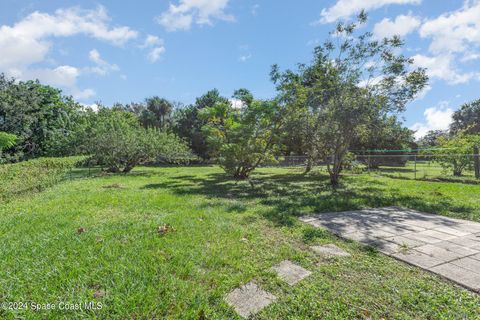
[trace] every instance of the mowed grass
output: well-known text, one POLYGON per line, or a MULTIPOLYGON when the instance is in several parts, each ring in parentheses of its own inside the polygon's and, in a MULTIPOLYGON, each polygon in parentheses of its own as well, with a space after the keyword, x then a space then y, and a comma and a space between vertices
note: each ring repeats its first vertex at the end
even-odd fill
POLYGON ((265 289, 277 296, 278 300, 254 318, 263 319, 476 319, 480 313, 480 297, 434 275, 396 261, 355 243, 344 241, 323 230, 315 229, 298 221, 297 216, 311 213, 397 205, 462 218, 480 221, 479 185, 468 185, 393 179, 371 175, 346 176, 342 188, 333 191, 328 185, 326 176, 316 173, 306 176, 298 169, 261 169, 253 175, 252 183, 229 181, 218 167, 138 168, 130 175, 105 176, 62 183, 42 193, 21 197, 0 206, 0 301, 44 304, 101 302, 101 310, 0 311, 0 318, 53 319, 89 318, 96 319, 238 319, 237 315, 224 301, 224 296, 233 289, 254 279, 265 289), (314 272, 309 278, 291 288, 268 270, 286 258, 314 272), (352 253, 352 258, 325 260, 314 255, 307 249, 310 244, 334 243, 352 253), (170 225, 175 229, 163 235, 158 233, 158 226, 170 225))

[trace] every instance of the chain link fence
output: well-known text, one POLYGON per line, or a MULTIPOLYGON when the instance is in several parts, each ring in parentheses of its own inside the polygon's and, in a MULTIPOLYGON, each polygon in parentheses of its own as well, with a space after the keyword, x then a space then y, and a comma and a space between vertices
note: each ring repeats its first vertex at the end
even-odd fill
MULTIPOLYGON (((480 183, 480 165, 478 159, 478 154, 474 153, 470 154, 442 154, 438 153, 432 154, 421 152, 396 154, 375 152, 375 154, 353 154, 346 160, 344 166, 344 173, 349 174, 363 174, 368 173, 393 178, 445 181, 473 183, 480 183)), ((308 156, 283 156, 278 158, 276 163, 271 166, 286 167, 299 167, 306 166, 308 162, 308 156)), ((327 161, 317 161, 314 166, 321 170, 326 170, 327 161)))

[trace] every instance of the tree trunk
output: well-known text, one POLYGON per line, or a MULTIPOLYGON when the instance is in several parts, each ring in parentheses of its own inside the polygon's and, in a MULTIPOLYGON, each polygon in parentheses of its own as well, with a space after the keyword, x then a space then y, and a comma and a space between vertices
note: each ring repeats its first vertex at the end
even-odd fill
POLYGON ((313 159, 310 157, 308 157, 305 169, 304 174, 308 174, 312 170, 313 166, 313 159))
POLYGON ((253 169, 249 169, 244 167, 238 167, 235 171, 233 177, 238 180, 245 180, 249 178, 249 176, 253 169))
POLYGON ((330 174, 330 182, 331 184, 334 188, 338 186, 339 184, 339 180, 340 174, 339 172, 331 171, 330 174))

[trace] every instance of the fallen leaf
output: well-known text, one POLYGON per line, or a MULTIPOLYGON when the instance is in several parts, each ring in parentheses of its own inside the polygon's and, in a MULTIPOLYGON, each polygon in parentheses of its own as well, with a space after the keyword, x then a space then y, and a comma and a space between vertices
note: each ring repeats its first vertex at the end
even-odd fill
POLYGON ((163 226, 159 226, 158 229, 158 233, 161 235, 166 235, 167 233, 174 232, 175 230, 172 226, 168 224, 164 224, 163 226))

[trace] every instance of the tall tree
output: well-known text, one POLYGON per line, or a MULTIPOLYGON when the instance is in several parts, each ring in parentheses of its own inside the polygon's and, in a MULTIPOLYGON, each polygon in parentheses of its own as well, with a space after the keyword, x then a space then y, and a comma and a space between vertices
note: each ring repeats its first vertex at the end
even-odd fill
POLYGON ((480 133, 480 99, 467 103, 461 106, 460 109, 453 114, 453 122, 451 125, 451 130, 454 134, 460 131, 464 131, 466 133, 475 134, 480 133))
POLYGON ((43 85, 36 81, 17 82, 12 79, 8 79, 0 73, 0 130, 18 136, 17 145, 2 154, 7 160, 18 161, 40 156, 61 156, 70 153, 71 149, 66 145, 69 140, 69 136, 75 131, 78 120, 82 115, 81 111, 82 107, 70 97, 63 96, 61 90, 43 85))
POLYGON ((419 139, 417 143, 420 148, 427 148, 438 147, 441 143, 441 139, 448 140, 449 136, 449 134, 448 130, 432 130, 426 133, 426 135, 419 139))
POLYGON ((157 96, 147 98, 145 102, 146 106, 146 110, 141 114, 141 120, 145 127, 153 127, 158 128, 162 130, 166 129, 169 123, 173 109, 173 104, 165 98, 161 98, 157 96))
POLYGON ((281 73, 276 65, 272 70, 272 79, 276 84, 280 94, 280 99, 305 116, 311 129, 308 142, 312 156, 326 160, 332 186, 338 186, 343 161, 354 139, 377 119, 403 111, 407 103, 413 99, 425 86, 428 80, 424 69, 412 69, 413 60, 399 53, 403 43, 397 36, 379 41, 373 40, 370 32, 358 34, 358 28, 367 21, 367 16, 363 11, 358 17, 358 21, 350 24, 339 23, 331 34, 331 38, 315 49, 313 62, 308 65, 302 63, 297 71, 288 71, 281 73))
POLYGON ((180 137, 185 139, 188 143, 193 152, 204 160, 208 160, 211 155, 206 139, 208 139, 202 129, 206 125, 207 121, 200 116, 201 111, 207 108, 211 108, 218 103, 226 104, 230 101, 226 98, 221 96, 217 89, 213 89, 197 99, 194 104, 182 109, 177 109, 174 117, 175 123, 175 131, 180 137))

